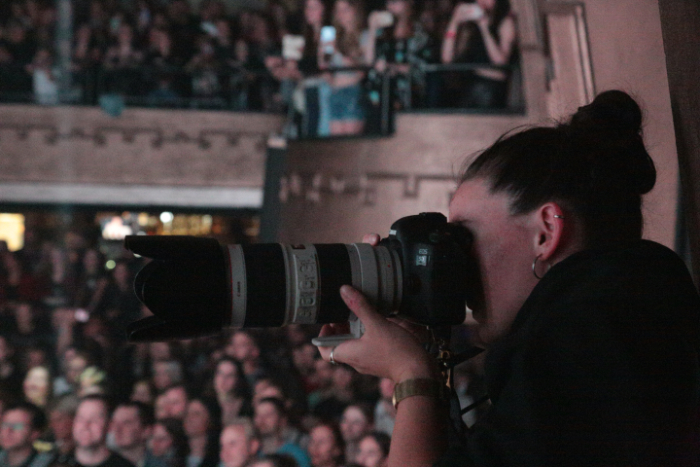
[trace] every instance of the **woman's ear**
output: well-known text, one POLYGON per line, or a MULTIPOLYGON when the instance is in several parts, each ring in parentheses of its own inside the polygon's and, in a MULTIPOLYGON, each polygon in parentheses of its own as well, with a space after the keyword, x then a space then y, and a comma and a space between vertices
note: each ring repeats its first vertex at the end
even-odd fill
POLYGON ((534 219, 536 235, 534 248, 537 255, 544 261, 548 260, 553 256, 562 248, 565 234, 565 220, 563 211, 557 203, 553 202, 548 202, 536 210, 534 214, 534 219))

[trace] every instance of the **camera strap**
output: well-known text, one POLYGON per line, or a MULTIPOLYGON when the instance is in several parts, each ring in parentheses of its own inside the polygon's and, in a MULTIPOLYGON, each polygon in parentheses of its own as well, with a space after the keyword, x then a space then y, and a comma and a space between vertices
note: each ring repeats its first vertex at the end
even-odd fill
POLYGON ((449 416, 451 421, 448 436, 448 442, 449 446, 462 446, 469 429, 464 422, 462 416, 490 399, 488 395, 483 396, 473 403, 463 409, 460 404, 458 395, 454 385, 454 368, 460 364, 482 353, 484 349, 476 347, 472 347, 458 354, 454 354, 449 345, 451 330, 448 328, 436 328, 430 327, 432 339, 432 348, 433 354, 435 354, 442 372, 443 379, 450 392, 449 416))

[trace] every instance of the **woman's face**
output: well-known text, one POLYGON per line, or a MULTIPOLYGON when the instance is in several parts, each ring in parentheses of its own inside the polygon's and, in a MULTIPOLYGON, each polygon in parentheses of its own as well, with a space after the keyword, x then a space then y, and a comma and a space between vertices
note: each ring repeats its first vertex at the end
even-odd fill
POLYGON ((173 438, 167 430, 162 424, 156 423, 153 428, 153 433, 149 442, 151 451, 154 456, 160 457, 166 455, 173 446, 173 438))
POLYGON ((185 415, 183 425, 185 433, 190 437, 197 436, 201 436, 207 433, 210 422, 210 415, 205 405, 200 400, 193 400, 188 404, 185 415))
POLYGON ((336 22, 340 24, 345 30, 349 31, 353 31, 357 28, 356 23, 356 12, 354 7, 348 2, 344 0, 337 0, 335 6, 334 14, 336 22))
POLYGON ((472 304, 474 319, 479 323, 478 334, 481 341, 487 345, 507 333, 517 313, 537 282, 532 272, 532 262, 537 255, 535 248, 540 240, 534 217, 532 214, 512 215, 510 211, 511 198, 503 192, 492 193, 488 182, 480 178, 462 183, 455 194, 450 205, 450 222, 466 227, 474 236, 473 253, 479 267, 483 291, 483 304, 472 304))
POLYGON ((313 467, 318 467, 331 465, 335 465, 334 461, 340 454, 340 449, 337 444, 333 432, 329 427, 321 425, 316 427, 311 430, 308 448, 308 452, 311 459, 311 463, 313 467))
POLYGON ((49 384, 49 373, 44 367, 33 367, 27 374, 23 383, 23 389, 26 398, 36 404, 42 405, 45 403, 48 396, 49 384))
POLYGON ((357 463, 363 467, 382 467, 384 464, 386 459, 379 444, 372 436, 366 436, 361 441, 359 445, 359 451, 357 457, 357 463))
POLYGON ((306 23, 313 26, 321 26, 323 22, 323 17, 325 8, 323 4, 320 0, 307 0, 305 4, 304 14, 306 23))
POLYGON ((237 383, 237 368, 231 361, 222 361, 217 365, 214 380, 214 387, 217 394, 222 395, 232 393, 237 383))
POLYGON ((358 442, 371 428, 369 421, 364 414, 359 408, 350 405, 343 413, 340 425, 341 432, 345 441, 348 442, 358 442))

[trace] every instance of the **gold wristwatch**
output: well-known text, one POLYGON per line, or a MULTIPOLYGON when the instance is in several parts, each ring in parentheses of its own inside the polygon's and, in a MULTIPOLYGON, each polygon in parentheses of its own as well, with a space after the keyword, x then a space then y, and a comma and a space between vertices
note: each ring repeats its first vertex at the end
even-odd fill
POLYGON ((443 402, 449 401, 449 390, 444 383, 436 379, 430 378, 417 378, 403 381, 395 385, 392 400, 394 407, 397 408, 399 402, 407 398, 415 396, 424 396, 433 398, 443 402))

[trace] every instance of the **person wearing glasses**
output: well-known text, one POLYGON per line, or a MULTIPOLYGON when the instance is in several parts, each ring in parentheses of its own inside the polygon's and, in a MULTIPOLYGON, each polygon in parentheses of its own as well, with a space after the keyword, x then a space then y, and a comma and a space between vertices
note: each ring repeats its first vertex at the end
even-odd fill
POLYGON ((54 452, 39 452, 34 447, 34 442, 38 439, 46 425, 46 418, 42 410, 33 404, 26 402, 10 405, 3 414, 0 426, 0 446, 2 450, 0 454, 0 466, 7 467, 48 467, 53 461, 55 456, 54 452))

